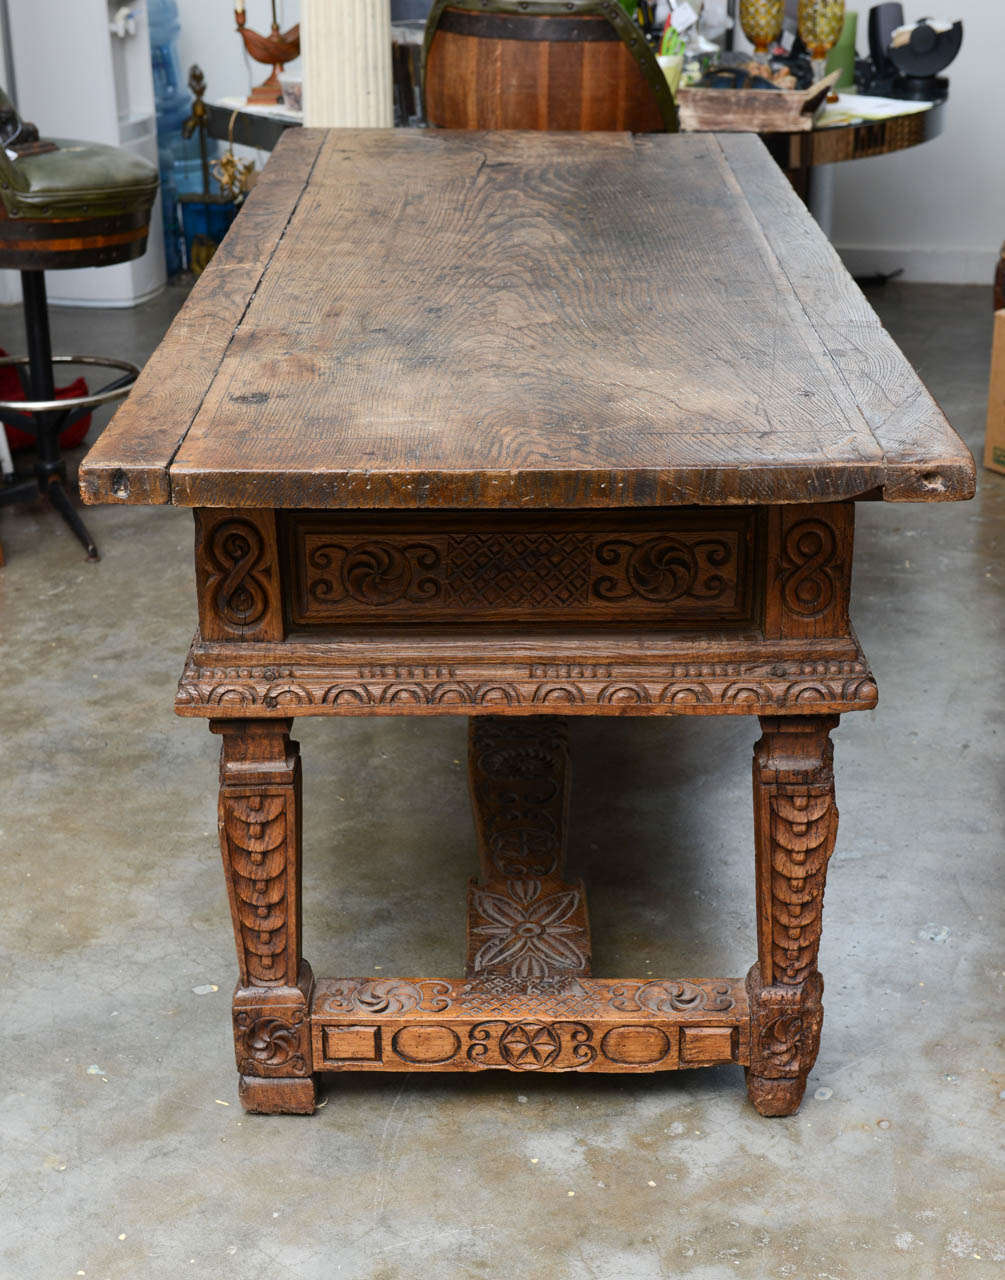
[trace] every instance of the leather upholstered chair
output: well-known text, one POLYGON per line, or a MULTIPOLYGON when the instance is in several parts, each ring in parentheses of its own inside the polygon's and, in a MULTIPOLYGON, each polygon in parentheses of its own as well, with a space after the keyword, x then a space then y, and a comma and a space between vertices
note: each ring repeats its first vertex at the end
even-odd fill
POLYGON ((8 422, 35 436, 37 457, 31 479, 14 477, 8 468, 0 494, 0 503, 28 501, 40 492, 48 497, 94 560, 98 558, 96 547, 65 489, 66 469, 58 447, 61 432, 96 406, 125 396, 140 371, 127 361, 97 356, 52 356, 44 271, 110 265, 140 257, 146 249, 151 210, 159 182, 155 166, 123 149, 95 143, 57 139, 41 141, 34 126, 21 121, 8 98, 0 90, 0 267, 18 269, 21 275, 28 355, 0 361, 18 367, 27 400, 0 400, 0 422, 8 422), (70 399, 55 399, 53 362, 119 371, 115 379, 91 394, 70 399))

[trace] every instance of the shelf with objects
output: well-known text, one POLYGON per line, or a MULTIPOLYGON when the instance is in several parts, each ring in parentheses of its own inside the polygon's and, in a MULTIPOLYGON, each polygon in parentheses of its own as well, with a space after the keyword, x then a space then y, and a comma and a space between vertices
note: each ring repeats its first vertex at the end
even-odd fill
MULTIPOLYGON (((691 5, 675 0, 665 21, 659 5, 643 0, 630 16, 631 2, 577 0, 575 15, 561 16, 552 0, 528 0, 521 8, 522 22, 581 23, 588 8, 607 18, 613 33, 628 24, 644 37, 646 58, 653 53, 676 97, 683 132, 757 132, 804 201, 808 201, 814 167, 896 152, 925 143, 943 132, 949 81, 941 74, 959 51, 963 25, 926 19, 906 23, 900 3, 882 3, 868 12, 869 58, 855 57, 856 14, 845 11, 843 0, 733 0, 727 14, 725 5, 691 5), (752 57, 733 50, 734 25, 746 33, 756 49, 752 57)), ((302 116, 285 105, 229 100, 207 104, 209 134, 271 151, 287 128, 299 125, 302 116)), ((443 24, 444 14, 451 15, 451 39, 477 39, 477 33, 463 34, 472 0, 433 5, 431 23, 443 24)), ((420 26, 430 0, 413 0, 407 16, 395 12, 408 0, 393 0, 391 33, 397 41, 401 24, 420 26)), ((412 108, 399 109, 396 79, 396 118, 399 124, 425 124, 420 90, 412 108)), ((471 90, 483 107, 506 87, 487 83, 471 90)), ((501 22, 506 0, 494 0, 480 22, 501 22)))

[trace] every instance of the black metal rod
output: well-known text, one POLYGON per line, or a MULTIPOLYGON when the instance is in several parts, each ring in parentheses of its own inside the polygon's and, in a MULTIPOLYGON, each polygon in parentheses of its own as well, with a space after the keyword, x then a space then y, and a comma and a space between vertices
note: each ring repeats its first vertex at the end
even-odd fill
POLYGON ((54 476, 49 480, 46 491, 51 502, 86 550, 88 559, 96 561, 100 558, 97 548, 85 524, 71 503, 58 478, 54 476))
POLYGON ((44 273, 40 271, 21 271, 26 336, 29 361, 29 382, 32 400, 54 399, 54 385, 51 344, 44 273))
MULTIPOLYGON (((28 379, 31 400, 52 400, 55 393, 51 342, 44 272, 35 270, 21 272, 26 338, 29 361, 28 379)), ((62 425, 62 414, 40 413, 35 415, 37 425, 35 431, 39 473, 47 475, 61 469, 57 429, 62 425)))

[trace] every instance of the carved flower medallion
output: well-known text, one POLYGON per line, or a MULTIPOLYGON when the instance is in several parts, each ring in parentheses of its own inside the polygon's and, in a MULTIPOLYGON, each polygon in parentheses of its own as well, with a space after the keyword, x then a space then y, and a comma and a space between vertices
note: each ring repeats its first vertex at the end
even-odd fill
POLYGON ((506 881, 510 897, 482 890, 474 891, 473 904, 481 919, 472 931, 487 938, 474 957, 473 967, 475 971, 504 966, 511 976, 521 978, 544 977, 556 969, 577 970, 585 968, 588 959, 573 938, 582 932, 577 925, 569 922, 579 904, 579 893, 575 890, 566 890, 541 899, 541 882, 527 879, 506 881))

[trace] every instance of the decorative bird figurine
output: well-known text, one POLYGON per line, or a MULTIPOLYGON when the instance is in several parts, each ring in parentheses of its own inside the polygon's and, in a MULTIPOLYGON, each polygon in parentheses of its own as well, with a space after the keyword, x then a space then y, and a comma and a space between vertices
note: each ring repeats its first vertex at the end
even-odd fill
POLYGON ((272 73, 263 83, 253 88, 248 98, 248 103, 272 104, 283 100, 278 75, 286 64, 300 55, 300 32, 298 23, 283 34, 279 29, 276 8, 276 0, 272 0, 272 21, 270 34, 266 36, 247 28, 244 0, 236 0, 234 12, 237 26, 249 55, 255 60, 266 65, 272 65, 272 73))

